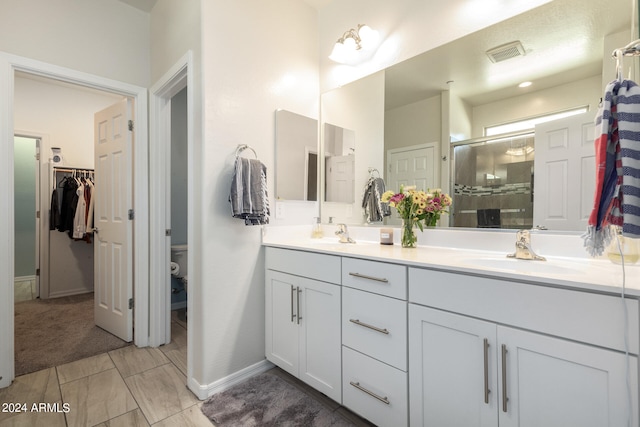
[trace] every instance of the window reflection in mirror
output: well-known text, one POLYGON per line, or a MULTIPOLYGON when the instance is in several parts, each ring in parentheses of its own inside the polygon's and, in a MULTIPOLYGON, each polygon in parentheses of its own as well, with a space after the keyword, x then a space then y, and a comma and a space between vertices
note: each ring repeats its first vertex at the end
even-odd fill
POLYGON ((325 183, 325 201, 329 202, 348 203, 354 203, 355 199, 354 191, 355 187, 354 183, 355 179, 355 131, 343 128, 325 122, 324 127, 325 183))
POLYGON ((276 199, 281 200, 318 201, 318 157, 317 128, 318 124, 317 120, 285 110, 276 110, 276 164, 275 171, 276 179, 275 183, 276 199))
POLYGON ((452 224, 456 227, 489 228, 531 228, 533 224, 533 200, 534 134, 528 134, 455 146, 453 150, 454 158, 454 184, 452 224))

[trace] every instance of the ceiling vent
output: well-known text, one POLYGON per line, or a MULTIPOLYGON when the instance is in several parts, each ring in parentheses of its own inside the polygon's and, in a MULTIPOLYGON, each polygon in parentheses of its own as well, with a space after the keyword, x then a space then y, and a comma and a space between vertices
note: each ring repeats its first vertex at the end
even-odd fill
POLYGON ((495 63, 501 62, 512 58, 525 55, 525 50, 523 46, 520 41, 514 41, 491 49, 485 52, 492 62, 495 63))

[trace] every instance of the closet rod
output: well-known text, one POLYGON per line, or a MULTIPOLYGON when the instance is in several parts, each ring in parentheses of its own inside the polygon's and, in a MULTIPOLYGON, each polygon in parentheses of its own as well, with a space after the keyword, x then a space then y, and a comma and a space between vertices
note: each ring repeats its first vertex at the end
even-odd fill
POLYGON ((54 167, 54 172, 67 172, 71 173, 76 172, 84 172, 82 171, 89 172, 94 172, 94 169, 74 168, 72 169, 68 168, 64 168, 54 167))

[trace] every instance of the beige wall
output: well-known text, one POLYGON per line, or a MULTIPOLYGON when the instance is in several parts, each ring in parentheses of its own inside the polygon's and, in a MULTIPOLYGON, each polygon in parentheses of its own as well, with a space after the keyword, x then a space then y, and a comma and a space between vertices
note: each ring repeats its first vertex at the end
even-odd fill
POLYGON ((144 87, 148 87, 150 80, 149 42, 150 36, 149 26, 150 18, 148 14, 118 1, 90 0, 2 0, 0 6, 0 50, 5 52, 144 87))
POLYGON ((198 199, 197 247, 202 256, 196 263, 198 278, 194 298, 197 306, 188 308, 199 325, 195 339, 199 341, 194 373, 201 384, 209 384, 263 360, 265 356, 264 303, 264 264, 261 245, 261 227, 245 226, 243 221, 231 217, 228 196, 233 171, 234 153, 238 144, 245 143, 251 145, 268 170, 269 196, 274 196, 274 111, 281 108, 314 118, 318 118, 317 12, 305 3, 297 0, 244 0, 240 1, 202 0, 202 37, 203 135, 199 152, 195 192, 198 199))

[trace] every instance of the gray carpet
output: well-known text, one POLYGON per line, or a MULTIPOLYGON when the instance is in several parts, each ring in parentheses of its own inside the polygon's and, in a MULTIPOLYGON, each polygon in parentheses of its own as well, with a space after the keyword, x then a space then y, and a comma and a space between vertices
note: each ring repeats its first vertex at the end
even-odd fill
POLYGON ((313 426, 318 427, 333 426, 338 427, 355 426, 353 424, 299 388, 269 371, 251 378, 222 392, 212 396, 202 405, 202 411, 217 427, 286 426, 313 426))
POLYGON ((39 299, 15 303, 15 364, 16 376, 56 366, 126 346, 131 345, 94 325, 94 306, 93 293, 79 295, 45 300, 39 299))

